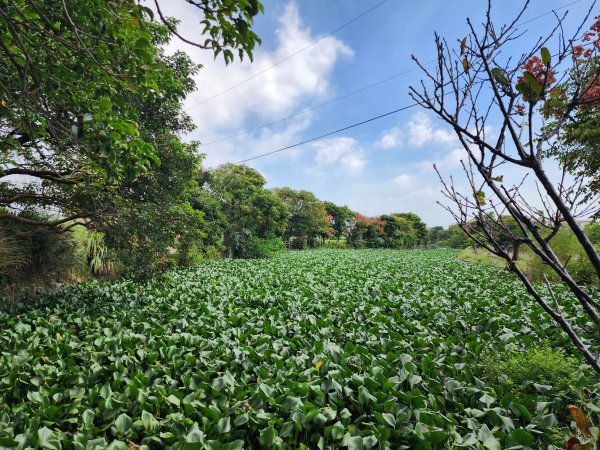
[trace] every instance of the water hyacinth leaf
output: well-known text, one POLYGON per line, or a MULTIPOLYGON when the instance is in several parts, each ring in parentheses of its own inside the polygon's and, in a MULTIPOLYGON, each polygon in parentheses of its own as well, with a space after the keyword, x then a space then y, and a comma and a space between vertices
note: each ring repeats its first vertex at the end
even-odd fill
POLYGON ((229 432, 231 429, 230 417, 223 417, 218 421, 217 425, 217 429, 220 434, 224 434, 229 432))
POLYGON ((488 407, 489 407, 497 400, 493 397, 492 397, 486 393, 484 395, 480 397, 479 401, 486 405, 488 407))
POLYGON ((243 450, 244 448, 244 441, 238 439, 224 446, 226 450, 243 450))
POLYGON ((62 449, 59 436, 53 431, 46 427, 41 427, 37 432, 38 446, 42 448, 56 450, 62 449))
POLYGON ((7 437, 0 437, 0 447, 13 448, 17 447, 19 444, 19 442, 7 437))
POLYGON ((483 443, 483 445, 486 449, 491 450, 502 450, 502 447, 500 443, 495 437, 491 436, 490 435, 483 443))
POLYGON ((369 436, 366 436, 362 438, 364 448, 368 450, 369 449, 375 448, 375 447, 378 443, 378 439, 373 435, 369 436))
POLYGON ((244 425, 249 422, 249 417, 247 413, 243 413, 239 415, 234 419, 234 425, 235 427, 239 427, 244 425))
POLYGON ((366 405, 370 401, 371 397, 371 396, 368 390, 365 386, 360 386, 358 390, 358 400, 360 404, 366 405))
POLYGON ((118 440, 113 440, 107 447, 106 446, 107 450, 130 450, 130 446, 126 443, 122 441, 118 440))
POLYGON ((115 427, 117 430, 119 434, 124 434, 131 428, 132 424, 132 420, 127 414, 123 413, 122 414, 118 416, 114 423, 115 427))
POLYGON ((94 421, 95 415, 94 411, 88 409, 83 412, 82 417, 82 421, 85 427, 88 428, 92 425, 94 421))
POLYGON ((144 410, 141 415, 141 420, 143 425, 145 429, 151 432, 153 432, 157 430, 159 426, 159 423, 157 419, 150 413, 144 410))
POLYGON ((511 447, 520 445, 526 447, 532 447, 535 441, 534 436, 524 429, 518 428, 512 431, 506 438, 506 442, 505 443, 507 447, 511 447))
POLYGON ((259 439, 260 444, 264 447, 272 447, 275 441, 275 437, 276 437, 275 431, 273 427, 267 427, 260 432, 259 439))
POLYGON ((177 397, 172 394, 165 399, 168 401, 168 402, 176 406, 180 406, 181 401, 177 397))
POLYGON ((363 438, 359 436, 353 436, 348 438, 347 443, 348 450, 364 450, 363 438))

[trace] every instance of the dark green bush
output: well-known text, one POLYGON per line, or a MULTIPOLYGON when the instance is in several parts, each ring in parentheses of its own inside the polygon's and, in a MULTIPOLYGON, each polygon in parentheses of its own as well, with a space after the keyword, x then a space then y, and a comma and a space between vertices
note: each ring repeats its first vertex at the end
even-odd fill
POLYGON ((579 363, 577 359, 567 355, 561 350, 554 350, 549 347, 535 347, 522 351, 513 351, 496 354, 485 359, 484 366, 484 372, 491 381, 500 382, 507 387, 512 394, 535 394, 537 390, 535 384, 552 386, 552 390, 558 394, 572 397, 575 393, 577 384, 579 363))
POLYGON ((267 258, 275 256, 279 252, 285 249, 285 246, 281 237, 273 237, 261 238, 254 236, 249 240, 242 257, 248 259, 252 259, 267 258))

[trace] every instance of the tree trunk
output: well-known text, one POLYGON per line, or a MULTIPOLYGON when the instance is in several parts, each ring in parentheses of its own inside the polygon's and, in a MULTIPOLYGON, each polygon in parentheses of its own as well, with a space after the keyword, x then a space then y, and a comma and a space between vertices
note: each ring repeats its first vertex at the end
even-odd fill
POLYGON ((512 248, 513 250, 511 260, 513 261, 517 261, 519 257, 520 244, 521 244, 520 240, 516 239, 514 239, 512 248))

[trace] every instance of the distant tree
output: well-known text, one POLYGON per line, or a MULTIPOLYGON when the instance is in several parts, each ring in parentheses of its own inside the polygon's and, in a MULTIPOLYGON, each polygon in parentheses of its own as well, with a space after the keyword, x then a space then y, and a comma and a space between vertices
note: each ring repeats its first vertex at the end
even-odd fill
POLYGON ((383 223, 383 232, 385 244, 385 247, 392 248, 408 248, 414 246, 417 241, 417 232, 414 227, 414 222, 404 216, 397 214, 385 215, 378 217, 383 223))
POLYGON ((448 228, 446 237, 441 243, 442 246, 452 248, 459 248, 463 249, 471 245, 472 242, 464 232, 458 225, 452 225, 448 228))
MULTIPOLYGON (((207 191, 215 196, 221 207, 221 213, 225 219, 223 234, 223 241, 229 257, 244 257, 249 250, 249 246, 255 246, 258 240, 268 240, 282 236, 288 223, 288 209, 282 200, 272 192, 264 188, 266 182, 263 176, 255 170, 244 165, 225 164, 212 171, 206 184, 207 191)), ((256 249, 252 249, 253 255, 256 249)))
POLYGON ((327 212, 331 216, 330 225, 333 232, 333 237, 339 241, 341 237, 347 237, 351 223, 354 218, 354 213, 346 206, 337 205, 331 202, 324 202, 324 206, 327 212))
POLYGON ((436 226, 428 229, 427 242, 427 246, 437 246, 439 242, 444 240, 447 236, 446 230, 441 226, 436 226))
POLYGON ((325 238, 329 236, 329 222, 328 213, 323 202, 318 199, 313 193, 304 190, 296 191, 288 187, 276 188, 272 190, 285 204, 289 211, 288 224, 285 232, 284 237, 291 247, 298 248, 313 247, 321 243, 325 238))
POLYGON ((347 243, 351 246, 355 248, 363 248, 366 244, 366 237, 367 231, 371 223, 372 219, 363 215, 359 213, 354 213, 354 219, 352 222, 347 239, 347 243))
POLYGON ((406 213, 394 213, 393 215, 407 220, 410 222, 411 226, 414 231, 416 239, 415 238, 414 244, 419 245, 424 244, 426 240, 427 236, 427 226, 418 215, 410 212, 406 213))

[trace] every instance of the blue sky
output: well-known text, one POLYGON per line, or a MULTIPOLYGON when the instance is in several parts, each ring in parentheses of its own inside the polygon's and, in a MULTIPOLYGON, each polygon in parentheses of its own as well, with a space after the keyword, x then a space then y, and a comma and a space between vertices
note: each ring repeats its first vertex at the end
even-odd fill
MULTIPOLYGON (((264 42, 256 51, 254 63, 236 61, 228 66, 213 60, 211 54, 180 42, 172 42, 171 49, 182 49, 204 66, 196 78, 199 90, 188 97, 185 106, 199 128, 187 138, 207 143, 201 149, 206 155, 205 165, 211 167, 227 162, 235 162, 281 148, 412 103, 408 95, 408 86, 418 84, 423 74, 415 70, 359 93, 265 128, 217 143, 209 143, 282 119, 415 67, 411 53, 428 62, 435 57, 433 38, 435 30, 452 44, 467 34, 466 17, 479 24, 484 18, 486 1, 413 1, 389 0, 332 36, 327 34, 382 1, 378 0, 316 0, 286 1, 264 0, 265 14, 257 17, 255 30, 264 42), (316 44, 235 89, 206 101, 211 97, 269 67, 318 40, 316 44)), ((445 175, 460 177, 460 161, 464 154, 453 134, 430 113, 417 107, 309 144, 248 162, 265 176, 268 188, 285 186, 312 191, 321 199, 343 204, 366 215, 412 211, 421 216, 430 226, 451 224, 453 219, 435 202, 441 200, 440 183, 432 169, 434 161, 445 175)), ((568 0, 532 0, 521 22, 549 13, 522 26, 527 32, 520 40, 524 50, 556 22, 551 11, 573 2, 568 0)), ((181 18, 180 31, 187 37, 194 38, 198 20, 184 2, 164 2, 166 14, 181 18)), ((503 23, 513 19, 522 1, 494 1, 494 19, 503 23)), ((581 0, 558 12, 570 11, 567 26, 583 16, 591 4, 591 0, 581 0)))

